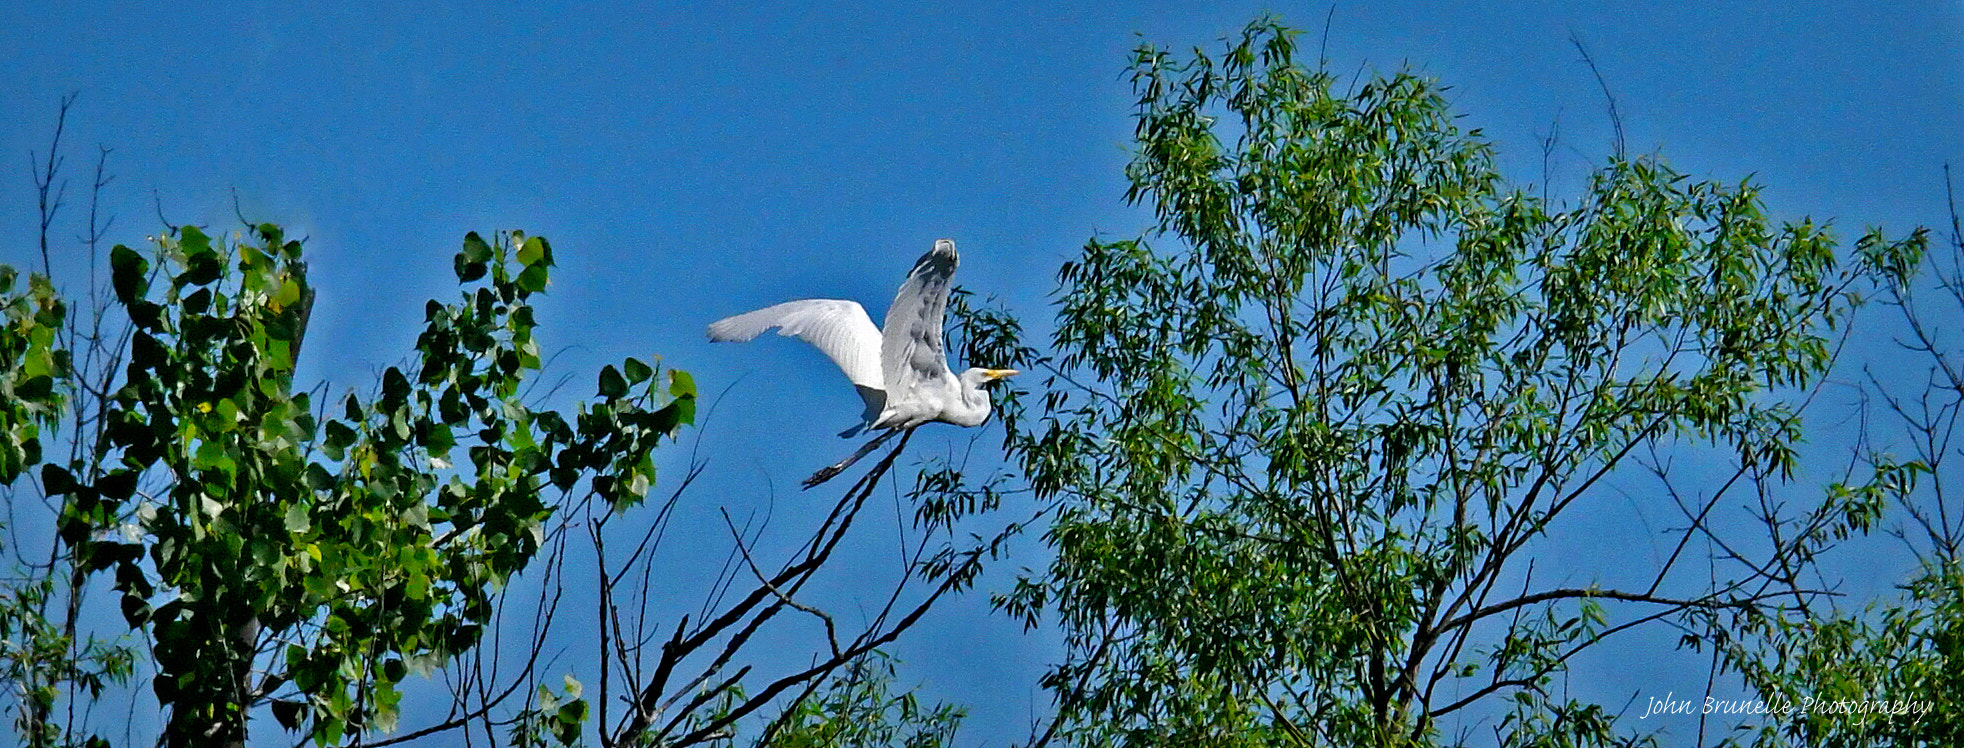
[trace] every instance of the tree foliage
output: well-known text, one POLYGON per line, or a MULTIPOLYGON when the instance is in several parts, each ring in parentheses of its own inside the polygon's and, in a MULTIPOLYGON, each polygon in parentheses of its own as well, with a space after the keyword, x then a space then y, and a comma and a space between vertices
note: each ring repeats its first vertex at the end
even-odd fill
POLYGON ((55 344, 66 317, 66 309, 45 276, 33 274, 24 293, 17 290, 20 274, 11 267, 0 268, 0 308, 4 312, 4 330, 0 330, 0 481, 13 482, 24 469, 41 461, 41 427, 54 422, 63 403, 62 394, 54 384, 69 371, 69 356, 55 344))
MULTIPOLYGON (((101 405, 102 440, 88 456, 41 466, 40 488, 62 502, 58 530, 81 572, 111 575, 130 631, 146 641, 156 669, 152 690, 171 713, 165 736, 175 746, 243 742, 248 712, 268 703, 279 722, 327 745, 396 726, 403 681, 478 646, 502 586, 540 553, 559 496, 589 493, 617 510, 640 503, 654 479, 653 450, 694 417, 694 384, 683 372, 662 373, 635 358, 600 372, 597 396, 568 413, 529 406, 524 381, 541 367, 532 297, 546 288, 553 251, 543 237, 467 235, 454 267, 465 294, 454 304, 428 303, 415 366, 383 370, 378 393, 346 396, 318 412, 309 392, 292 392, 292 374, 312 300, 299 245, 270 224, 256 227, 254 241, 224 241, 188 225, 160 239, 150 254, 119 245, 109 253, 115 297, 131 322, 125 371, 101 405)), ((63 394, 78 390, 43 330, 60 324, 60 306, 39 279, 30 294, 6 299, 8 308, 44 310, 8 331, 7 350, 20 350, 5 386, 29 395, 7 414, 18 462, 33 462, 37 426, 50 427, 63 394)))
MULTIPOLYGON (((1875 529, 1915 557, 1917 566, 1895 590, 1801 608, 1743 610, 1716 619, 1710 624, 1725 665, 1779 713, 1737 735, 1733 743, 1757 746, 1946 746, 1964 743, 1964 515, 1955 496, 1959 452, 1959 414, 1964 411, 1964 340, 1958 337, 1955 322, 1964 311, 1964 240, 1952 201, 1952 231, 1947 248, 1927 258, 1918 277, 1894 276, 1881 297, 1901 315, 1893 337, 1901 355, 1887 363, 1865 368, 1864 395, 1875 403, 1875 417, 1864 420, 1861 461, 1884 469, 1904 457, 1911 482, 1888 496, 1865 496, 1864 507, 1875 506, 1891 521, 1875 523, 1875 529)), ((1799 563, 1796 567, 1815 573, 1813 564, 1799 563)))
POLYGON ((1480 132, 1461 130, 1437 85, 1406 73, 1349 83, 1297 64, 1292 33, 1261 21, 1214 55, 1140 48, 1131 64, 1138 137, 1127 199, 1151 207, 1157 224, 1141 239, 1093 240, 1061 270, 1052 387, 1040 412, 1012 422, 1011 446, 1033 488, 1061 502, 1049 539, 1057 559, 1002 601, 1034 625, 1045 615, 1065 629, 1072 654, 1047 677, 1061 711, 1045 736, 1086 745, 1421 745, 1465 740, 1450 729, 1469 706, 1499 714, 1502 745, 1610 745, 1632 741, 1610 710, 1555 687, 1572 655, 1632 625, 1804 599, 1812 591, 1761 572, 1838 528, 1865 527, 1903 475, 1894 466, 1828 498, 1831 522, 1759 550, 1715 580, 1677 568, 1686 539, 1720 529, 1689 505, 1676 553, 1628 586, 1627 558, 1550 575, 1532 560, 1566 517, 1595 510, 1650 449, 1700 449, 1749 482, 1778 482, 1795 468, 1800 401, 1831 364, 1834 338, 1872 279, 1902 277, 1924 239, 1864 235, 1847 259, 1821 224, 1769 221, 1755 186, 1691 179, 1652 157, 1609 160, 1575 204, 1555 204, 1505 183, 1480 132))

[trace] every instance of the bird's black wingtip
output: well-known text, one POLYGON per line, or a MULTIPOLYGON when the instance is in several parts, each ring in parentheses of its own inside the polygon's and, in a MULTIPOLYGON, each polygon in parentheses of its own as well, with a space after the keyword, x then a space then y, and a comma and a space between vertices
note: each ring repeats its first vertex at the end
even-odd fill
POLYGON ((843 471, 843 467, 835 465, 819 470, 802 482, 802 488, 808 490, 829 480, 834 477, 839 473, 843 471))
POLYGON ((959 264, 959 258, 952 239, 938 239, 931 250, 918 259, 910 275, 920 275, 925 273, 944 274, 951 274, 959 264))

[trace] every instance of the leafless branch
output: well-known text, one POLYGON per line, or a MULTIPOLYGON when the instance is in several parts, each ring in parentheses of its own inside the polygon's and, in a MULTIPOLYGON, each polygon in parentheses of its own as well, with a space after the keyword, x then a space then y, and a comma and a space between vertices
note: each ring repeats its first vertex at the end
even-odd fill
POLYGON ((1571 42, 1581 56, 1583 62, 1591 72, 1603 94, 1607 111, 1613 130, 1613 139, 1614 155, 1620 160, 1626 157, 1627 153, 1624 125, 1618 109, 1616 99, 1609 87, 1604 76, 1580 36, 1571 34, 1571 42))

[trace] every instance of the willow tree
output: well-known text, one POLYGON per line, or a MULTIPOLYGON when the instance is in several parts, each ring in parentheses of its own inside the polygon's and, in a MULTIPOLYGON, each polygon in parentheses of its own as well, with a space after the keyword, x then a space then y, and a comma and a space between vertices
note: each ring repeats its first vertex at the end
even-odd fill
POLYGON ((1782 482, 1795 468, 1802 400, 1831 364, 1834 336, 1875 276, 1901 276, 1920 250, 1923 236, 1865 235, 1846 253, 1819 223, 1769 221, 1755 186, 1691 179, 1654 158, 1611 158, 1573 203, 1553 204, 1503 180, 1480 133, 1462 130, 1435 83, 1402 73, 1352 83, 1297 64, 1291 32, 1260 21, 1215 55, 1139 48, 1131 64, 1137 126, 1128 200, 1151 208, 1157 222, 1139 239, 1093 239, 1061 272, 1052 378, 1041 408, 1006 420, 1026 480, 1061 511, 1048 536, 1056 560, 1001 601, 1010 611, 1063 626, 1070 655, 1046 677, 1061 711, 1036 739, 1086 745, 1424 745, 1465 740, 1459 716, 1483 717, 1501 745, 1604 745, 1636 740, 1604 706, 1571 696, 1557 683, 1573 656, 1631 627, 1672 620, 1697 632, 1707 612, 1798 604, 1812 594, 1781 563, 1872 519, 1904 473, 1890 463, 1822 497, 1812 522, 1708 564, 1703 541, 1729 533, 1697 502, 1652 505, 1685 518, 1657 542, 1677 550, 1632 576, 1629 556, 1557 557, 1549 534, 1624 498, 1610 487, 1645 477, 1639 456, 1682 453, 1732 477, 1702 488, 1701 498, 1782 482))
MULTIPOLYGON (((1807 609, 1773 608, 1713 612, 1711 637, 1727 664, 1765 702, 1783 707, 1775 716, 1733 737, 1732 744, 1762 747, 1950 746, 1964 743, 1964 518, 1956 492, 1964 432, 1964 346, 1954 322, 1964 314, 1964 239, 1953 196, 1949 242, 1926 258, 1917 277, 1894 277, 1881 298, 1900 315, 1891 336, 1898 349, 1893 360, 1865 368, 1864 395, 1874 405, 1863 423, 1862 442, 1875 451, 1858 462, 1888 464, 1892 450, 1919 474, 1909 491, 1898 494, 1874 534, 1886 536, 1891 551, 1908 550, 1917 564, 1892 590, 1829 600, 1807 609)), ((1803 523, 1804 516, 1778 518, 1783 526, 1803 523)), ((1868 548, 1851 548, 1826 558, 1865 552, 1868 548)))

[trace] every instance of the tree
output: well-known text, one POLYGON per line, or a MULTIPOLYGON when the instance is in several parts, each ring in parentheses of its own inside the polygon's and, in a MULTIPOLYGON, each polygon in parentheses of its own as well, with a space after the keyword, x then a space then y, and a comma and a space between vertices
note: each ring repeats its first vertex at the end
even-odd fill
POLYGON ((666 500, 652 501, 656 448, 695 420, 695 384, 690 375, 632 358, 600 369, 594 396, 565 410, 541 406, 532 381, 544 366, 533 301, 549 285, 553 246, 519 232, 467 236, 453 263, 462 298, 429 302, 411 362, 384 370, 372 392, 330 399, 292 382, 314 299, 300 244, 273 224, 249 224, 229 239, 196 226, 173 226, 148 249, 99 249, 111 223, 95 210, 107 178, 99 159, 83 249, 110 265, 103 287, 89 274, 87 315, 74 320, 52 280, 48 233, 62 204, 60 128, 34 178, 42 196, 42 269, 27 280, 0 266, 0 483, 49 507, 50 549, 38 562, 17 541, 4 548, 15 575, 0 583, 0 671, 14 687, 16 726, 29 745, 107 745, 89 716, 114 686, 142 672, 166 717, 160 744, 244 745, 253 719, 267 716, 317 744, 391 745, 456 730, 509 744, 685 745, 728 741, 747 726, 758 744, 811 744, 881 735, 927 747, 950 737, 960 715, 889 690, 892 668, 881 652, 940 600, 967 587, 1006 535, 961 546, 951 530, 994 505, 925 506, 916 518, 923 531, 885 602, 856 625, 842 624, 801 591, 824 570, 904 447, 905 439, 844 493, 800 548, 779 564, 752 551, 764 524, 730 520, 732 567, 704 584, 702 605, 680 614, 650 606, 650 585, 675 586, 655 557, 676 507, 704 465, 693 460, 666 500), (451 689, 447 714, 403 714, 403 695, 438 672, 451 689), (598 644, 563 663, 565 677, 547 679, 548 642, 571 635, 598 644), (808 660, 761 657, 750 644, 768 636, 777 645, 803 633, 813 644, 808 660), (569 633, 563 605, 599 614, 569 633), (123 626, 88 624, 85 609, 121 614, 123 626), (109 587, 114 605, 88 600, 109 587), (567 566, 585 548, 587 566, 567 566))
MULTIPOLYGON (((1857 456, 1868 465, 1894 465, 1891 449, 1909 458, 1916 484, 1894 496, 1888 508, 1895 522, 1875 525, 1915 556, 1918 566, 1893 592, 1814 606, 1746 610, 1712 621, 1725 668, 1733 670, 1769 704, 1780 708, 1773 719, 1738 737, 1737 743, 1759 746, 1944 746, 1964 744, 1964 517, 1955 496, 1960 409, 1964 409, 1964 342, 1956 338, 1954 321, 1964 310, 1964 242, 1953 197, 1948 245, 1926 260, 1918 277, 1894 276, 1881 299, 1901 314, 1896 341, 1905 354, 1895 367, 1865 367, 1864 396, 1877 404, 1878 419, 1865 419, 1862 442, 1870 451, 1857 456), (1923 379, 1903 378, 1901 368, 1923 367, 1923 379)), ((1796 565, 1808 573, 1821 574, 1815 557, 1796 565)))
POLYGON ((1911 468, 1887 462, 1834 488, 1792 533, 1763 538, 1713 521, 1712 503, 1755 487, 1777 487, 1795 468, 1802 405, 1825 371, 1860 290, 1906 277, 1925 238, 1865 234, 1847 259, 1821 224, 1769 222, 1755 187, 1690 179, 1653 157, 1611 157, 1573 205, 1554 204, 1505 183, 1478 131, 1462 132, 1434 83, 1402 73, 1344 86, 1331 74, 1297 66, 1292 32, 1263 20, 1212 56, 1140 47, 1130 65, 1139 108, 1128 200, 1151 206, 1158 223, 1138 240, 1093 239, 1061 270, 1053 370, 1040 412, 1007 415, 1009 447, 1030 487, 1060 507, 1047 537, 1057 558, 1000 602, 1032 625, 1052 620, 1066 632, 1070 654, 1046 678, 1060 713, 1034 741, 1098 745, 1423 745, 1466 742, 1473 709, 1490 716, 1500 745, 1612 745, 1642 740, 1617 727, 1615 711, 1556 687, 1571 657, 1621 631, 1658 621, 1692 628, 1720 613, 1804 604, 1818 593, 1786 570, 1837 534, 1868 526, 1885 502, 1906 489, 1911 468), (1677 504, 1685 519, 1667 560, 1631 575, 1612 565, 1551 575, 1534 561, 1558 531, 1652 468, 1668 479, 1660 453, 1711 460, 1731 478, 1677 504), (1693 538, 1739 541, 1709 569, 1682 563, 1693 538))
MULTIPOLYGON (((13 696, 14 726, 28 746, 82 743, 74 707, 78 692, 93 697, 128 680, 137 661, 134 649, 122 641, 100 638, 81 625, 84 570, 58 540, 37 560, 20 541, 14 484, 24 470, 43 460, 45 437, 67 425, 66 450, 54 449, 55 459, 82 460, 101 435, 98 403, 115 375, 117 348, 125 342, 104 326, 107 303, 91 276, 88 317, 74 319, 51 282, 50 232, 67 196, 68 179, 62 177, 62 137, 76 94, 62 100, 46 158, 31 158, 39 216, 38 246, 42 272, 30 276, 24 293, 17 286, 18 272, 0 265, 0 306, 7 308, 7 329, 0 333, 0 393, 9 405, 0 416, 0 429, 6 436, 0 447, 0 487, 8 502, 8 542, 0 547, 7 574, 0 586, 0 664, 13 696), (77 377, 88 383, 72 391, 59 385, 77 377), (58 717, 55 706, 65 701, 69 707, 58 717)), ((114 219, 101 212, 101 195, 113 178, 105 173, 109 148, 100 148, 96 161, 82 243, 94 257, 114 219)), ((55 510, 43 495, 41 504, 55 510)))
MULTIPOLYGON (((579 484, 621 509, 640 501, 653 475, 650 451, 692 417, 694 388, 680 372, 661 377, 637 359, 602 371, 600 396, 574 414, 528 408, 520 395, 524 375, 541 367, 529 297, 545 289, 553 256, 546 240, 513 232, 489 243, 471 233, 455 261, 464 299, 448 306, 431 301, 418 347, 420 366, 383 372, 379 397, 345 396, 332 416, 316 416, 309 393, 289 391, 311 304, 300 245, 269 224, 256 227, 257 242, 223 243, 188 225, 160 239, 150 257, 122 245, 110 252, 115 299, 131 319, 126 367, 98 404, 103 438, 88 457, 41 466, 40 490, 62 500, 59 535, 85 573, 112 573, 130 630, 145 638, 156 666, 153 691, 170 712, 165 741, 177 746, 244 742, 248 710, 269 703, 281 724, 304 728, 322 743, 394 726, 403 678, 474 648, 493 613, 493 591, 529 563, 544 545, 548 490, 569 491, 579 484)), ((81 392, 84 387, 65 366, 36 366, 31 355, 19 370, 30 395, 81 392)), ((31 352, 45 347, 39 327, 29 334, 31 352)), ((52 410, 26 413, 46 425, 52 410)))

